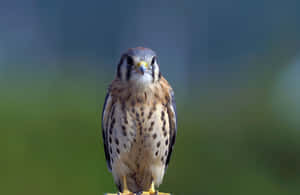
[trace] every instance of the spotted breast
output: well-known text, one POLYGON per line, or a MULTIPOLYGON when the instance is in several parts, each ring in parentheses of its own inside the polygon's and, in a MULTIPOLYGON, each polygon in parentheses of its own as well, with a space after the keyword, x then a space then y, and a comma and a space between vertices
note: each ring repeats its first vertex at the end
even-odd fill
MULTIPOLYGON (((158 186, 162 181, 170 150, 170 142, 174 141, 170 139, 170 127, 171 123, 170 118, 175 116, 170 104, 171 97, 168 94, 167 82, 165 80, 156 86, 140 93, 131 91, 135 89, 121 91, 118 87, 110 88, 110 94, 107 98, 107 103, 111 108, 110 113, 106 113, 107 117, 106 129, 107 129, 109 158, 115 182, 118 184, 121 190, 122 186, 121 177, 126 175, 128 188, 133 192, 137 192, 149 189, 152 179, 158 186)), ((112 86, 118 86, 117 84, 112 86)))

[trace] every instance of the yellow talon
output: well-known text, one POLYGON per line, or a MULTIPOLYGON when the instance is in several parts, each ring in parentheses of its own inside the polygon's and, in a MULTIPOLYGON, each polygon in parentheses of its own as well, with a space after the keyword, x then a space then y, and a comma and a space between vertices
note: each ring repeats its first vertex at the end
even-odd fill
POLYGON ((123 192, 121 193, 129 193, 129 191, 127 185, 126 176, 123 176, 123 192))
MULTIPOLYGON (((137 195, 134 193, 129 191, 126 180, 126 178, 127 177, 123 176, 123 192, 122 192, 115 194, 105 194, 108 195, 137 195)), ((172 195, 169 193, 164 193, 156 191, 155 188, 154 182, 151 183, 151 188, 150 186, 149 191, 144 192, 140 195, 172 195)))
POLYGON ((149 190, 150 195, 151 194, 155 194, 155 190, 154 181, 153 183, 152 181, 151 186, 149 190))
POLYGON ((144 192, 143 191, 142 195, 172 195, 168 193, 164 193, 156 191, 155 188, 154 182, 152 182, 151 185, 150 189, 148 190, 150 191, 144 192))
POLYGON ((127 185, 126 176, 123 176, 123 192, 120 194, 125 195, 132 195, 135 193, 130 192, 127 185))
POLYGON ((114 194, 108 193, 104 195, 136 195, 132 192, 130 192, 127 185, 126 176, 123 176, 122 183, 123 181, 123 191, 116 194, 114 194))

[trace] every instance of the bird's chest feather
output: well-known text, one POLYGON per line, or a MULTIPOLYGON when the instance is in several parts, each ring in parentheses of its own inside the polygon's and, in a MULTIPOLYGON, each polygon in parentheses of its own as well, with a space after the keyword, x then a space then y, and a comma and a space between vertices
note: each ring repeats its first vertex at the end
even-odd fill
POLYGON ((120 159, 124 162, 128 162, 128 164, 135 162, 136 163, 146 160, 155 163, 165 163, 168 152, 169 136, 169 120, 166 107, 165 105, 157 101, 147 102, 140 102, 133 100, 126 103, 116 102, 111 114, 111 124, 113 124, 110 130, 109 144, 112 160, 120 159))

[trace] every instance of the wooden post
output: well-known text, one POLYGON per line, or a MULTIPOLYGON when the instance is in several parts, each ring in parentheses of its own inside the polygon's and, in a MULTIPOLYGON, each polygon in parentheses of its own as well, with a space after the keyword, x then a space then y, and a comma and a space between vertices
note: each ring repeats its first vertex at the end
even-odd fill
MULTIPOLYGON (((132 193, 131 194, 127 193, 129 194, 125 193, 124 194, 119 192, 117 193, 107 193, 104 195, 150 195, 149 192, 137 193, 132 193)), ((173 195, 169 193, 168 193, 156 192, 155 195, 173 195)))

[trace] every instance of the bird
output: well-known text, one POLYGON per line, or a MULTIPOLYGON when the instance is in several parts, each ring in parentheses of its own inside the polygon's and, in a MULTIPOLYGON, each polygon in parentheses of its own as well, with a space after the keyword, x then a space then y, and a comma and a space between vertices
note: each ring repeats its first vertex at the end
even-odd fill
POLYGON ((165 78, 163 77, 159 67, 156 53, 152 49, 141 47, 129 48, 122 56, 117 66, 116 76, 108 87, 104 103, 102 114, 102 132, 105 156, 108 168, 112 173, 114 181, 120 193, 126 195, 138 193, 144 193, 152 195, 157 194, 169 194, 167 193, 160 193, 156 189, 162 182, 164 175, 169 164, 172 152, 174 147, 177 131, 176 107, 173 89, 165 78))

